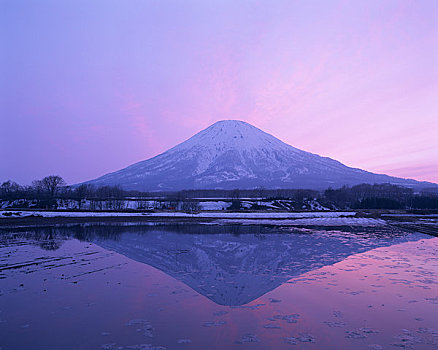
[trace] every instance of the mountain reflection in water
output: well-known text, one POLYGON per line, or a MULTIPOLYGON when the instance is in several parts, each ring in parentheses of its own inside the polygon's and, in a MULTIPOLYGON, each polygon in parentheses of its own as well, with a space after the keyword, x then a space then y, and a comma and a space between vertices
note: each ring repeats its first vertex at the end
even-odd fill
MULTIPOLYGON (((72 237, 84 241, 92 242, 108 250, 116 252, 136 261, 152 266, 181 281, 189 287, 220 305, 235 306, 247 304, 291 279, 304 273, 339 262, 351 255, 364 252, 372 249, 425 238, 423 234, 407 233, 388 226, 351 228, 346 231, 336 230, 314 230, 280 227, 230 225, 226 226, 214 225, 175 224, 167 225, 156 225, 79 225, 64 227, 40 228, 13 234, 15 240, 18 234, 45 249, 56 249, 67 239, 72 237)), ((2 241, 13 238, 5 234, 2 241)))

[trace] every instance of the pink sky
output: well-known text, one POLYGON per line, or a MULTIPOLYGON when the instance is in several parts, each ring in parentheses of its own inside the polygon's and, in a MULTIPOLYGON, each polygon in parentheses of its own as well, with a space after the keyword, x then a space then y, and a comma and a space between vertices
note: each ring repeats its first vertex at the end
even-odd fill
POLYGON ((438 182, 438 1, 217 1, 25 1, 5 0, 0 3, 0 160, 0 182, 9 179, 25 184, 49 174, 60 174, 69 183, 85 181, 153 156, 177 144, 218 120, 237 119, 246 121, 298 148, 339 160, 347 165, 396 176, 438 182))

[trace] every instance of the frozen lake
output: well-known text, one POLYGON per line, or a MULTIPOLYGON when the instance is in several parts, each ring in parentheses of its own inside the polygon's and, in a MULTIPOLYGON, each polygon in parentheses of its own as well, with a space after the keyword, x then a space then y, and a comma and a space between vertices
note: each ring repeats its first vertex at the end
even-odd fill
POLYGON ((0 349, 331 349, 437 349, 438 343, 438 239, 420 233, 406 232, 388 225, 362 227, 358 226, 318 229, 253 225, 153 224, 146 225, 134 224, 113 225, 81 224, 41 228, 19 228, 0 231, 0 349))

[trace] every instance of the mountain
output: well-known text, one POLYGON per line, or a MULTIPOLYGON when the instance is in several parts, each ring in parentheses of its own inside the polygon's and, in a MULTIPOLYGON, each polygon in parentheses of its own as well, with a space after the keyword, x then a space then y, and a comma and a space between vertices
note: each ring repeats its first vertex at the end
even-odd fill
POLYGON ((415 188, 434 186, 434 184, 376 174, 359 169, 349 167, 333 159, 316 155, 293 147, 243 121, 231 120, 223 120, 215 123, 187 140, 163 153, 120 170, 87 182, 96 186, 119 185, 125 189, 148 191, 169 191, 185 189, 232 189, 236 188, 247 189, 259 187, 270 188, 298 188, 317 189, 336 188, 345 185, 353 185, 363 183, 388 183, 415 188))

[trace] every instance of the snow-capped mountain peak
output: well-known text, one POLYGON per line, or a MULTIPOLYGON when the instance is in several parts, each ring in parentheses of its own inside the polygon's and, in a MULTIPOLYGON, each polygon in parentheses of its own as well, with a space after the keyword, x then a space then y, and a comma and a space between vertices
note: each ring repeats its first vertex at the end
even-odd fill
POLYGON ((243 121, 234 120, 219 121, 165 152, 152 158, 134 164, 126 168, 88 182, 97 186, 110 185, 119 185, 126 189, 131 189, 152 191, 157 190, 175 190, 199 188, 223 188, 227 189, 264 187, 269 188, 300 188, 321 189, 361 183, 393 183, 412 187, 423 185, 417 181, 401 179, 371 173, 358 169, 348 167, 337 161, 300 150, 289 145, 269 134, 243 121))
POLYGON ((291 147, 271 135, 266 133, 259 129, 243 121, 235 120, 224 120, 214 123, 209 127, 201 131, 183 143, 177 146, 179 150, 187 147, 189 148, 194 146, 201 145, 206 148, 210 148, 217 151, 219 154, 222 150, 237 149, 243 150, 256 149, 266 147, 291 147))

